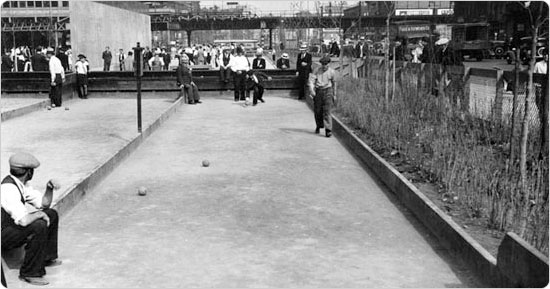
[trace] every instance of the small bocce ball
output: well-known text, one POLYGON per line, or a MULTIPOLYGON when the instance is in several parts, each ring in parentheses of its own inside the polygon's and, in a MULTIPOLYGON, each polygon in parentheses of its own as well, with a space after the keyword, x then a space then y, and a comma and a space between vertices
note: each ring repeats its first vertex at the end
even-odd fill
POLYGON ((51 110, 52 109, 51 106, 47 106, 47 110, 51 110))
POLYGON ((139 187, 138 190, 138 195, 143 196, 145 196, 147 193, 147 188, 146 188, 142 186, 143 187, 139 187))
POLYGON ((69 110, 69 107, 65 107, 65 110, 69 110))
POLYGON ((203 168, 204 167, 208 167, 210 164, 208 160, 203 160, 202 163, 203 168))

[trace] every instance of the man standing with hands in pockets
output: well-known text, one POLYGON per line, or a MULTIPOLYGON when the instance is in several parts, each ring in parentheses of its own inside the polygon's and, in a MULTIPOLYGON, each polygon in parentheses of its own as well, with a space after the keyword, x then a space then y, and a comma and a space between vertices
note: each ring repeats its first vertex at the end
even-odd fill
POLYGON ((336 100, 335 89, 336 89, 335 72, 332 68, 329 67, 330 59, 327 55, 320 59, 321 67, 317 69, 310 76, 309 82, 310 92, 314 100, 314 114, 316 125, 315 133, 319 134, 321 128, 325 128, 325 133, 326 137, 331 137, 332 133, 332 123, 331 112, 336 100))
POLYGON ((60 60, 55 55, 54 50, 48 50, 46 54, 49 61, 49 69, 51 77, 51 87, 50 91, 51 107, 61 107, 62 103, 62 85, 65 80, 65 72, 60 60))

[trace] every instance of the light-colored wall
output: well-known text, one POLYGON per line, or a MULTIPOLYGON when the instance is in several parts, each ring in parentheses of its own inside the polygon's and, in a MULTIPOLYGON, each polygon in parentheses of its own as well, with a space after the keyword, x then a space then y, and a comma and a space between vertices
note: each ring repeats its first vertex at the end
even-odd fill
POLYGON ((102 53, 108 45, 113 56, 111 66, 111 71, 118 70, 118 58, 117 53, 121 47, 126 55, 139 41, 143 47, 150 46, 151 40, 151 27, 150 16, 90 1, 71 1, 70 6, 70 17, 71 43, 73 54, 75 57, 79 54, 83 54, 87 57, 91 70, 102 70, 103 66, 102 53))

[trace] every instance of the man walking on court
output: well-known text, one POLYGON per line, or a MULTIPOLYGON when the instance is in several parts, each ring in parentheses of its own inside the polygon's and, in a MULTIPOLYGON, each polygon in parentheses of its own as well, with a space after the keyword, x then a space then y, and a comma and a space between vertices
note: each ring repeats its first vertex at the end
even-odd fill
POLYGON ((45 193, 41 193, 30 186, 28 182, 33 178, 34 170, 41 164, 33 155, 26 153, 16 153, 9 158, 10 174, 4 178, 1 184, 1 230, 2 250, 8 250, 19 247, 25 244, 25 256, 20 269, 20 279, 34 285, 46 285, 50 283, 42 277, 46 274, 45 267, 60 265, 62 261, 58 260, 58 214, 55 210, 50 208, 54 189, 59 189, 59 184, 54 180, 49 180, 46 185, 45 193), (34 210, 28 210, 31 206, 34 210))
POLYGON ((316 125, 315 133, 319 134, 321 128, 325 128, 326 137, 331 137, 332 133, 332 123, 331 112, 336 100, 335 89, 336 89, 335 72, 333 69, 328 66, 330 59, 327 55, 320 59, 321 67, 319 68, 311 75, 309 80, 310 92, 314 100, 314 114, 316 125))

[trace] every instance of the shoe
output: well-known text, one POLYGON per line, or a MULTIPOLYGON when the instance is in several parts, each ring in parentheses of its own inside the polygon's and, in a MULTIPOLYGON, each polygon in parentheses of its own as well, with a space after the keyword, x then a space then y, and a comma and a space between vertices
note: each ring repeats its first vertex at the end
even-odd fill
POLYGON ((315 134, 319 134, 320 132, 320 128, 316 128, 315 130, 315 134))
POLYGON ((197 104, 199 104, 203 102, 199 100, 198 100, 194 102, 197 104))
POLYGON ((44 266, 49 267, 53 267, 58 266, 62 264, 62 260, 54 259, 55 260, 51 260, 45 261, 44 266))
POLYGON ((263 103, 264 103, 266 102, 262 99, 258 99, 263 103))
POLYGON ((328 138, 332 136, 332 135, 331 131, 327 130, 326 133, 326 137, 328 138))
POLYGON ((47 280, 42 277, 29 277, 19 276, 19 279, 26 282, 31 284, 41 286, 48 285, 49 283, 47 280))

